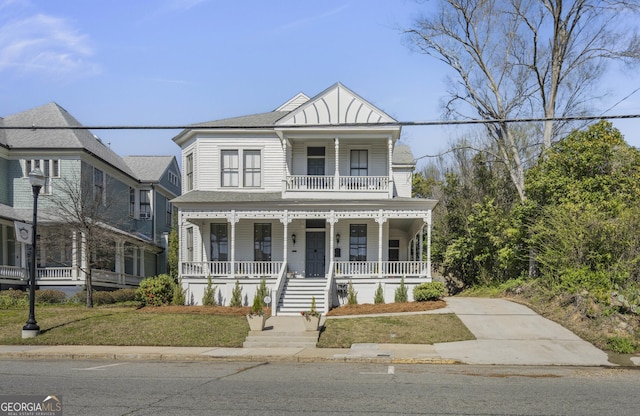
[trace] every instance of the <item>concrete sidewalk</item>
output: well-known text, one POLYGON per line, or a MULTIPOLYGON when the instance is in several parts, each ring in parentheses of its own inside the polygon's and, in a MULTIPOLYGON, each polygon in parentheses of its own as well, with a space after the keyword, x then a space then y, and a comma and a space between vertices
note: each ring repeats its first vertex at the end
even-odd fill
MULTIPOLYGON (((367 362, 390 363, 457 363, 503 365, 615 366, 608 361, 608 355, 564 328, 538 315, 527 307, 501 299, 467 298, 446 298, 448 307, 429 313, 455 313, 476 337, 477 340, 427 345, 387 344, 355 344, 348 349, 300 348, 223 348, 187 347, 96 346, 0 346, 0 359, 78 359, 178 361, 279 361, 302 362, 367 362)), ((640 357, 635 357, 631 359, 635 365, 640 365, 640 357)))

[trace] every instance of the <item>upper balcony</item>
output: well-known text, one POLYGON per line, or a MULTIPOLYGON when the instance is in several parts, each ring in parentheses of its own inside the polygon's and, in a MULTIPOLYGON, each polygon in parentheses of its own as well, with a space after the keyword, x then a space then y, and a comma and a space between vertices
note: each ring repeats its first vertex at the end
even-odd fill
POLYGON ((390 182, 388 176, 337 176, 315 175, 289 175, 286 179, 286 191, 316 192, 321 191, 341 191, 367 193, 381 193, 385 194, 389 192, 389 186, 390 182))

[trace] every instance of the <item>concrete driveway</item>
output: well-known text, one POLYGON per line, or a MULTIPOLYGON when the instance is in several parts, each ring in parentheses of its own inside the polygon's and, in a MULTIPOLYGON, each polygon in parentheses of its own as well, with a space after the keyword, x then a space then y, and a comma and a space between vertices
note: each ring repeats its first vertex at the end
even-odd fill
POLYGON ((467 341, 435 344, 436 352, 444 359, 456 360, 470 364, 543 365, 564 365, 611 366, 607 354, 577 336, 563 327, 539 315, 527 307, 507 300, 480 298, 454 297, 446 299, 448 310, 456 314, 476 337, 475 341, 467 341))

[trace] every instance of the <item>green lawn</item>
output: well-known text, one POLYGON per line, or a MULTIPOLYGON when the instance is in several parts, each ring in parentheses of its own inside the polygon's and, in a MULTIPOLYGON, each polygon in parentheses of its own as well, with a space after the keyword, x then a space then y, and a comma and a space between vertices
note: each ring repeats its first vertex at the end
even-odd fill
MULTIPOLYGON (((36 338, 21 339, 21 330, 28 316, 28 308, 16 308, 0 310, 0 344, 77 345, 116 345, 173 346, 241 347, 249 331, 249 327, 245 317, 236 315, 217 315, 198 313, 155 313, 122 306, 98 307, 87 309, 81 306, 36 306, 36 317, 42 333, 36 338)), ((473 336, 454 314, 397 316, 341 319, 328 319, 317 346, 348 348, 353 343, 404 343, 427 344, 473 339, 473 336)))

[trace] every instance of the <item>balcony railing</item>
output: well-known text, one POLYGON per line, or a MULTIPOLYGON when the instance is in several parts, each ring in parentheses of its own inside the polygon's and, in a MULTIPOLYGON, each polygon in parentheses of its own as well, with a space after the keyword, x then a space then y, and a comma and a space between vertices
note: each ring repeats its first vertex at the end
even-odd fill
POLYGON ((73 276, 73 267, 46 267, 44 268, 37 268, 37 280, 70 280, 73 276))
POLYGON ((369 191, 388 191, 389 187, 389 178, 386 176, 339 176, 336 183, 336 176, 306 175, 289 175, 286 181, 287 187, 287 191, 360 191, 364 192, 369 191))

